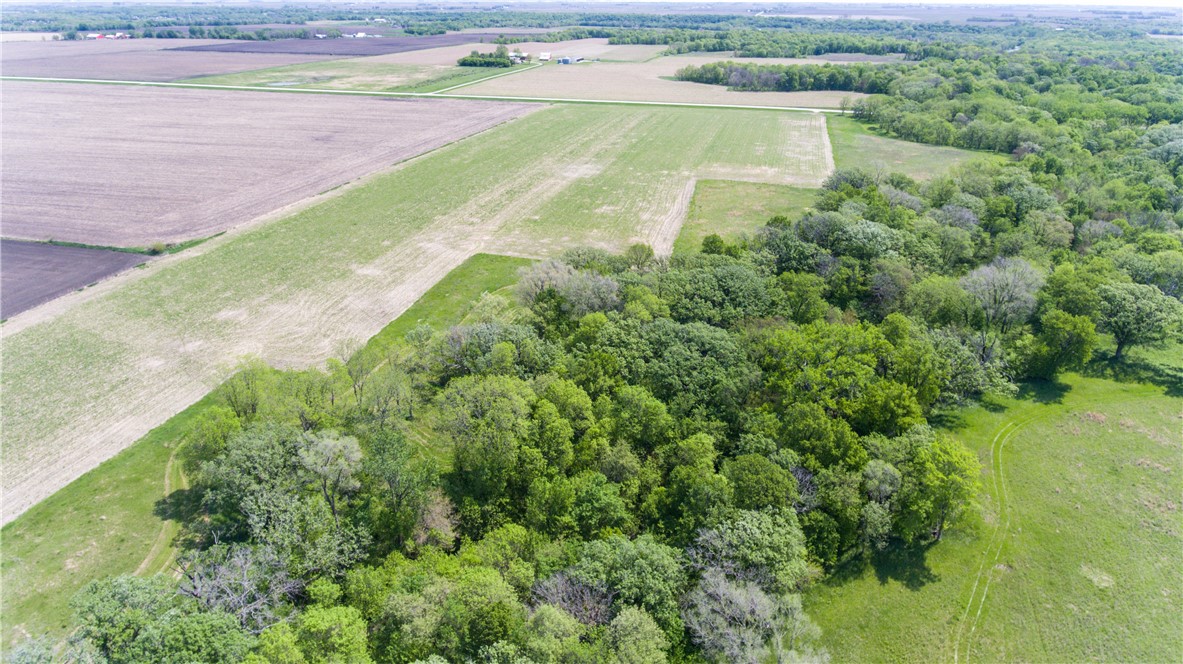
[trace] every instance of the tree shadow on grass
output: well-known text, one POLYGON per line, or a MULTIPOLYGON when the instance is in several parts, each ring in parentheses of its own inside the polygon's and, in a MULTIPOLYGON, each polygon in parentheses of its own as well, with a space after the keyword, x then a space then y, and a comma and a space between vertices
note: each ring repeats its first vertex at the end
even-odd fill
POLYGON ((1042 404, 1057 404, 1062 403, 1064 398, 1072 388, 1065 383, 1042 380, 1034 380, 1025 382, 1019 385, 1017 399, 1032 401, 1042 404))
POLYGON ((1115 360, 1109 352, 1097 354, 1094 359, 1080 373, 1089 377, 1106 379, 1124 383, 1148 383, 1164 388, 1167 395, 1176 397, 1183 396, 1183 367, 1173 366, 1127 355, 1120 360, 1115 360))
POLYGON ((886 584, 890 579, 903 584, 909 590, 916 591, 931 582, 939 581, 939 577, 929 567, 926 559, 928 550, 934 543, 909 546, 895 542, 884 550, 876 553, 870 560, 880 584, 886 584))
POLYGON ((884 585, 891 581, 895 581, 912 591, 917 591, 930 583, 939 581, 941 577, 932 571, 927 562, 927 550, 937 542, 920 545, 907 545, 899 541, 892 541, 884 550, 868 555, 852 556, 833 570, 825 584, 841 585, 863 577, 868 567, 872 568, 879 583, 884 585))
POLYGON ((202 515, 202 492, 192 488, 175 490, 167 496, 157 500, 154 506, 154 514, 159 518, 180 523, 182 527, 172 545, 182 548, 193 548, 197 543, 191 527, 202 515))

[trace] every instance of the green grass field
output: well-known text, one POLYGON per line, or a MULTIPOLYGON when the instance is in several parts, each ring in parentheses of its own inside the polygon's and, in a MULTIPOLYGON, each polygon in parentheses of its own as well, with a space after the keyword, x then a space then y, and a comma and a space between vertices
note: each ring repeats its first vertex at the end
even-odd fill
POLYGON ((999 159, 997 155, 964 150, 956 148, 927 145, 883 137, 871 131, 866 125, 851 118, 830 116, 827 120, 836 168, 861 168, 872 171, 881 168, 887 172, 902 172, 916 179, 924 180, 935 174, 945 173, 949 168, 976 158, 999 159))
POLYGON ((222 75, 191 78, 184 81, 188 83, 306 89, 354 90, 392 92, 434 92, 448 87, 474 82, 496 74, 511 71, 516 68, 491 70, 486 68, 401 64, 381 61, 380 56, 312 62, 222 75))
POLYGON ((1071 375, 1055 385, 1028 386, 1017 398, 968 410, 949 423, 953 434, 979 453, 984 469, 980 514, 923 552, 890 551, 895 561, 851 562, 807 596, 808 612, 824 630, 824 641, 836 661, 1174 661, 1183 646, 1183 515, 1180 511, 1183 465, 1183 400, 1151 384, 1117 382, 1071 375))
POLYGON ((718 180, 699 180, 696 185, 688 213, 674 246, 674 251, 678 253, 699 251, 703 238, 712 234, 718 234, 731 241, 744 233, 750 233, 762 226, 772 217, 779 215, 795 218, 812 206, 818 193, 818 189, 759 183, 718 180))
POLYGON ((401 342, 409 331, 421 325, 427 325, 437 332, 445 330, 463 321, 468 312, 483 293, 496 293, 517 283, 518 271, 532 262, 528 259, 488 254, 477 254, 467 260, 430 289, 402 314, 369 340, 367 345, 374 349, 384 351, 401 342))
MULTIPOLYGON (((102 576, 136 572, 146 574, 169 570, 176 552, 172 540, 180 526, 170 519, 165 498, 165 473, 170 491, 186 488, 180 462, 169 463, 188 429, 204 410, 218 402, 212 393, 122 452, 51 496, 0 530, 4 553, 0 567, 0 585, 3 589, 0 611, 4 616, 3 645, 30 634, 64 638, 70 622, 69 599, 88 581, 102 576)), ((384 346, 402 337, 408 330, 425 323, 440 331, 462 321, 482 293, 502 290, 517 281, 517 270, 529 261, 479 253, 463 263, 370 341, 384 346)), ((419 425, 409 433, 414 440, 423 443, 419 425)))

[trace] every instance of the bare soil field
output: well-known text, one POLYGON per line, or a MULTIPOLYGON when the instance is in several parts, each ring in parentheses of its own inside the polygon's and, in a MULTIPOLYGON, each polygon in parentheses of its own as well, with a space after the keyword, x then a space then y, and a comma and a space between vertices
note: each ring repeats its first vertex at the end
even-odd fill
MULTIPOLYGON (((21 42, 5 45, 0 54, 0 73, 10 76, 76 78, 117 80, 168 81, 192 77, 225 74, 329 59, 333 56, 280 53, 209 53, 174 50, 178 40, 158 39, 41 42, 21 42)), ((201 40, 201 43, 221 43, 216 40, 201 40)))
POLYGON ((5 31, 0 33, 0 43, 25 42, 31 42, 52 41, 56 38, 60 38, 59 33, 39 32, 17 32, 5 31))
MULTIPOLYGON (((641 101, 821 108, 838 108, 844 97, 853 101, 866 96, 860 93, 832 91, 802 92, 736 92, 720 86, 669 80, 681 67, 724 59, 716 58, 708 60, 699 56, 674 56, 657 58, 643 63, 588 62, 571 65, 550 65, 472 85, 464 90, 464 94, 515 97, 641 101)), ((751 61, 771 64, 779 59, 733 59, 740 62, 751 61)))
MULTIPOLYGON (((181 44, 198 46, 224 44, 224 40, 133 39, 121 40, 103 40, 63 41, 21 41, 11 44, 6 44, 0 56, 0 60, 5 66, 20 60, 50 58, 48 57, 97 56, 106 54, 163 50, 176 48, 181 44)), ((6 71, 4 75, 16 75, 6 71)))
POLYGON ((173 50, 157 50, 19 60, 4 65, 3 74, 13 76, 148 81, 172 81, 185 78, 225 74, 330 59, 334 57, 278 53, 272 54, 256 53, 184 52, 173 50))
POLYGON ((480 41, 482 35, 488 43, 500 36, 514 37, 527 35, 510 32, 487 32, 483 33, 452 33, 441 35, 383 38, 344 39, 289 39, 269 41, 236 41, 224 43, 183 46, 175 50, 188 51, 250 53, 279 53, 328 55, 346 57, 378 55, 426 49, 480 41))
POLYGON ((139 246, 203 237, 526 113, 532 106, 433 99, 375 99, 312 95, 286 96, 279 105, 273 95, 205 90, 11 82, 5 85, 2 130, 4 235, 20 239, 54 239, 112 246, 139 246))
POLYGON ((140 254, 8 240, 0 240, 0 319, 6 319, 66 293, 85 287, 106 277, 144 262, 147 258, 140 254))
MULTIPOLYGON (((666 47, 658 45, 610 45, 607 39, 585 39, 559 42, 525 42, 509 45, 510 50, 517 50, 536 56, 543 52, 551 53, 554 59, 563 56, 581 57, 587 59, 598 58, 602 60, 640 62, 656 57, 666 47)), ((491 43, 479 43, 474 39, 466 43, 382 56, 385 61, 393 63, 424 65, 454 65, 459 58, 468 55, 474 48, 486 53, 496 47, 491 43)))

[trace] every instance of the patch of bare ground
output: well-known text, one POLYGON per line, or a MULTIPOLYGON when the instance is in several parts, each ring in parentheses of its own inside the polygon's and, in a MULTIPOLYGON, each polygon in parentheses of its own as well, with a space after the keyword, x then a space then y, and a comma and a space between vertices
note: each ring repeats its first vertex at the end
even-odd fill
POLYGON ((657 223, 652 225, 644 236, 637 239, 654 248, 655 253, 660 256, 667 256, 672 254, 674 243, 685 219, 697 180, 693 179, 688 181, 683 185, 674 202, 660 218, 657 223))
POLYGON ((277 105, 272 95, 203 90, 11 82, 4 85, 2 193, 5 235, 12 238, 65 240, 112 246, 137 246, 209 236, 273 210, 497 124, 527 111, 529 106, 434 99, 394 100, 312 95, 294 96, 277 105))

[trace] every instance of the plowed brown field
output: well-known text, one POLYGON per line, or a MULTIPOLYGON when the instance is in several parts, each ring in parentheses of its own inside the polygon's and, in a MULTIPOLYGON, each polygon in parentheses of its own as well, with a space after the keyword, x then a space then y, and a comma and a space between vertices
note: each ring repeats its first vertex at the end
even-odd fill
MULTIPOLYGON (((232 73, 329 59, 333 56, 284 53, 231 53, 169 50, 177 48, 179 39, 105 40, 6 43, 0 51, 0 71, 9 76, 149 81, 170 81, 184 78, 232 73)), ((182 40, 206 44, 218 44, 216 40, 182 40)))
POLYGON ((400 100, 294 95, 277 104, 273 95, 201 90, 12 82, 5 84, 2 123, 4 236, 13 238, 62 240, 113 246, 142 246, 208 236, 276 209, 523 114, 533 107, 523 105, 428 99, 400 100))

